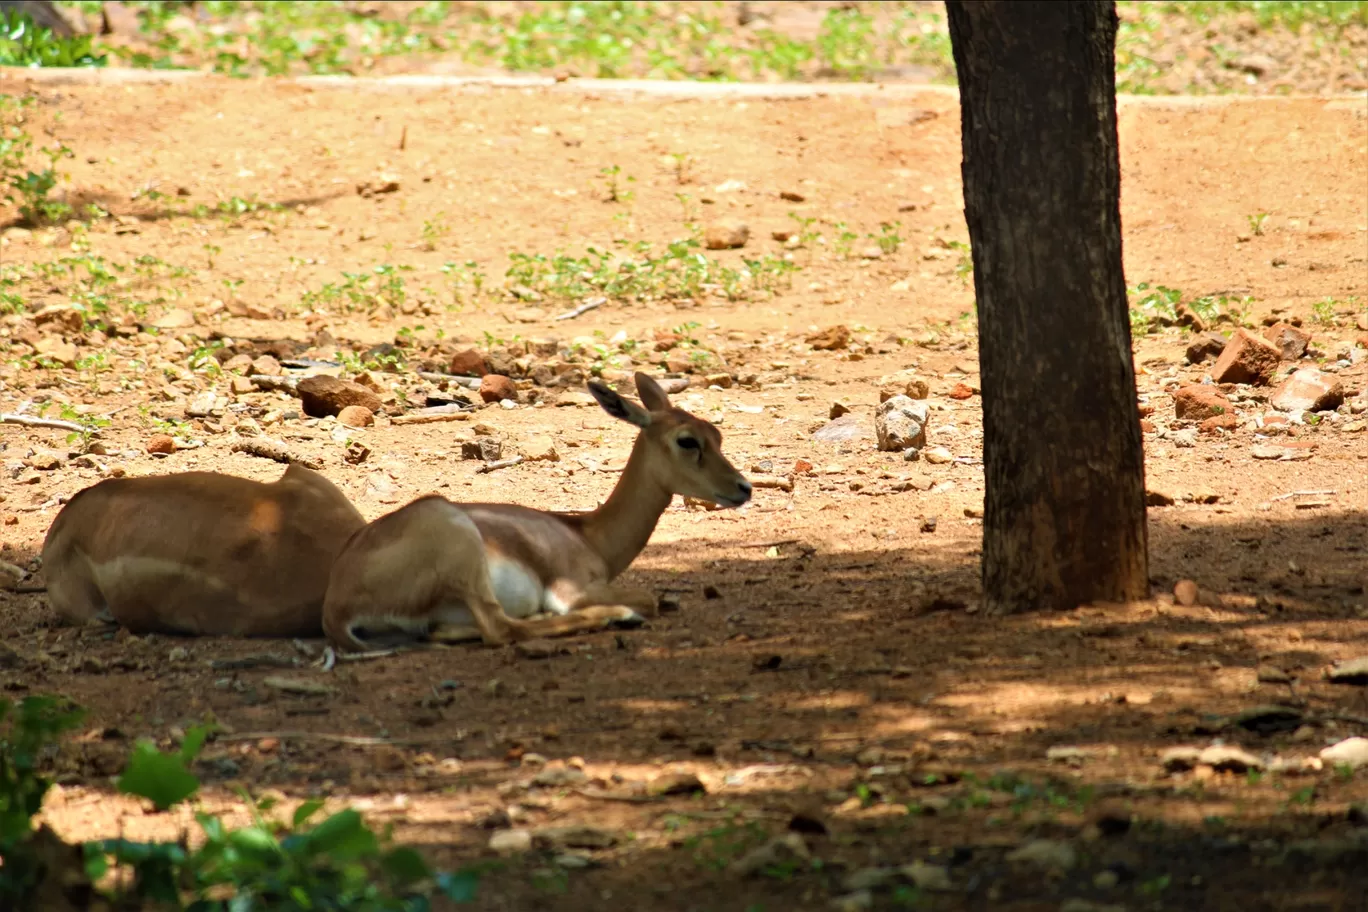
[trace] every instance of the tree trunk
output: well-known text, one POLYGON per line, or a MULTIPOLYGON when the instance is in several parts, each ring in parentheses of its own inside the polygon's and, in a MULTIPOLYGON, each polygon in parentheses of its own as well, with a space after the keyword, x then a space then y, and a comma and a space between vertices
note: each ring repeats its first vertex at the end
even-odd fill
POLYGON ((947 0, 948 19, 960 91, 965 209, 972 250, 979 328, 986 484, 982 568, 985 608, 995 613, 1034 609, 1068 609, 1085 602, 1141 599, 1148 595, 1144 468, 1123 266, 1119 199, 1120 181, 1114 82, 1115 8, 1111 1, 947 0))
POLYGON ((62 15, 50 0, 0 0, 0 14, 12 12, 26 13, 36 25, 50 30, 59 37, 69 37, 75 34, 73 27, 62 15))

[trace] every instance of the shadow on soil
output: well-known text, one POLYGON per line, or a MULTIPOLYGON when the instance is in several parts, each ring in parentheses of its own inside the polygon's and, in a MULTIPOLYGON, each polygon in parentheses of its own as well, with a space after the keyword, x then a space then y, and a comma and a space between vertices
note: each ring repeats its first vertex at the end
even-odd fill
POLYGON ((682 542, 670 554, 671 570, 633 570, 632 582, 681 593, 681 608, 638 632, 564 640, 562 653, 542 662, 481 648, 424 653, 339 669, 335 702, 270 695, 259 684, 269 670, 241 672, 230 689, 204 659, 291 650, 259 641, 194 642, 191 662, 166 669, 167 639, 132 641, 101 630, 55 631, 40 596, 0 593, 0 607, 16 647, 43 637, 48 664, 0 664, 0 681, 8 692, 59 690, 91 709, 92 718, 125 727, 104 762, 80 763, 82 783, 115 773, 132 737, 180 720, 201 694, 238 730, 301 729, 459 742, 460 774, 413 779, 415 747, 387 774, 365 750, 299 741, 270 754, 234 749, 230 769, 204 764, 207 784, 231 778, 299 795, 345 787, 349 796, 410 794, 415 804, 465 795, 464 812, 448 816, 394 812, 403 839, 428 845, 440 862, 453 866, 489 857, 479 818, 519 801, 531 827, 590 821, 619 828, 625 842, 605 853, 534 852, 488 872, 479 909, 791 910, 828 908, 852 871, 924 860, 949 866, 953 893, 920 890, 895 878, 875 889, 873 908, 948 909, 1240 909, 1368 910, 1368 828, 1354 804, 1368 797, 1365 772, 1164 774, 1156 756, 1163 748, 1226 741, 1260 756, 1311 757, 1326 743, 1368 731, 1363 689, 1325 684, 1321 670, 1334 659, 1368 653, 1364 587, 1368 521, 1352 512, 1229 523, 1174 511, 1151 511, 1151 566, 1157 591, 1186 576, 1222 597, 1186 609, 1162 602, 992 619, 968 611, 976 590, 973 534, 925 536, 910 548, 824 553, 793 544, 739 560, 727 541, 682 542), (682 763, 704 775, 712 794, 646 805, 587 798, 571 787, 508 792, 505 782, 530 776, 511 761, 531 751, 624 766, 682 763), (749 878, 727 866, 787 828, 796 810, 815 807, 826 833, 806 836, 815 862, 781 856, 749 878), (1078 855, 1067 872, 1048 876, 1005 860, 1008 850, 1040 837, 1068 839, 1078 855), (1242 727, 1231 715, 1270 702, 1296 710, 1292 720, 1242 727), (138 690, 137 714, 110 717, 102 705, 119 677, 138 690), (1256 684, 1255 667, 1277 665, 1295 684, 1256 684), (1081 749, 1061 763, 1045 753, 1063 744, 1081 749), (432 708, 443 680, 455 697, 432 708), (1069 898, 1100 904, 1061 906, 1069 898))

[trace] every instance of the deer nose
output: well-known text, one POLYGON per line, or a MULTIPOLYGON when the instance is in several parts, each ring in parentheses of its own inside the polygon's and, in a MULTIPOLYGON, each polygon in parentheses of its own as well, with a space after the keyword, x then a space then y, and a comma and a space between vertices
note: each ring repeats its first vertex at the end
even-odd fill
POLYGON ((751 497, 752 491, 752 484, 745 479, 738 481, 737 486, 743 500, 747 500, 751 497))

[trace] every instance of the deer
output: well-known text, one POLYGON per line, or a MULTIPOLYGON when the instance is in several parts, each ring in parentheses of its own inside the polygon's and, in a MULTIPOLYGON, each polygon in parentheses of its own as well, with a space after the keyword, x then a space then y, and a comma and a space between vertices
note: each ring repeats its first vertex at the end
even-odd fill
POLYGON ((753 486, 721 453, 721 433, 714 424, 673 406, 661 386, 640 371, 634 377, 640 405, 599 381, 589 381, 589 391, 607 414, 639 429, 628 461, 610 496, 596 510, 558 513, 507 503, 457 503, 435 494, 419 498, 357 530, 334 561, 323 607, 323 629, 330 644, 343 652, 359 652, 392 643, 395 636, 441 646, 476 641, 492 646, 594 630, 638 627, 657 612, 653 593, 613 583, 641 552, 676 494, 730 509, 750 501, 753 486))
POLYGON ((209 472, 189 472, 158 476, 105 479, 75 494, 57 515, 41 549, 49 599, 56 613, 68 623, 115 622, 134 632, 193 636, 316 637, 322 634, 322 608, 334 559, 366 520, 339 489, 319 473, 292 463, 274 483, 209 472))

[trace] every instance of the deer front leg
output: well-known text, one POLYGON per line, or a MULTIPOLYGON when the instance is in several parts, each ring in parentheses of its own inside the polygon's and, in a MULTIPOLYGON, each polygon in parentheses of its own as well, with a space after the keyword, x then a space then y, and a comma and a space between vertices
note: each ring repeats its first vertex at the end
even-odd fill
POLYGON ((596 606, 622 606, 633 610, 643 617, 654 617, 658 615, 658 603, 656 597, 647 590, 618 586, 608 583, 593 583, 580 589, 567 599, 571 612, 581 611, 596 606))

